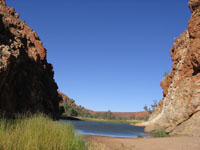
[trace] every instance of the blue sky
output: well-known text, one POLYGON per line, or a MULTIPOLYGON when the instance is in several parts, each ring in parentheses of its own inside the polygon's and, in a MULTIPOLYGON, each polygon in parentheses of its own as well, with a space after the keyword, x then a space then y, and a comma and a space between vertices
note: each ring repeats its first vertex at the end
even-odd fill
POLYGON ((155 98, 158 101, 162 99, 162 90, 160 87, 160 82, 163 78, 164 72, 171 70, 172 61, 170 55, 170 50, 173 44, 174 38, 179 36, 187 27, 187 24, 191 14, 187 4, 189 0, 169 0, 165 1, 157 0, 71 0, 61 0, 57 1, 45 0, 18 0, 20 1, 7 0, 7 5, 14 8, 20 15, 20 19, 25 20, 26 23, 37 32, 47 50, 47 61, 53 64, 55 73, 55 80, 59 86, 59 90, 75 100, 77 104, 98 111, 106 111, 108 110, 120 112, 125 112, 142 111, 145 104, 150 105, 155 98))

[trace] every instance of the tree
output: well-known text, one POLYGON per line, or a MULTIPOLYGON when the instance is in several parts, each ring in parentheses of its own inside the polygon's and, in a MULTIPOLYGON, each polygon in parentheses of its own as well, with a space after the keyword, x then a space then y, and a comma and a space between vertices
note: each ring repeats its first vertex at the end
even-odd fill
POLYGON ((130 118, 130 120, 135 120, 136 119, 135 115, 131 115, 130 118))
POLYGON ((72 100, 67 97, 66 98, 64 104, 65 115, 70 116, 74 116, 74 117, 78 115, 78 113, 76 109, 77 108, 74 108, 73 104, 74 100, 72 100))
POLYGON ((103 113, 103 119, 106 119, 111 120, 115 118, 110 110, 108 110, 108 111, 103 113))
POLYGON ((157 107, 157 100, 153 100, 153 104, 151 106, 152 111, 154 111, 157 107))
POLYGON ((157 100, 153 100, 153 104, 151 104, 151 107, 149 107, 146 105, 144 106, 144 110, 150 113, 151 115, 152 113, 157 107, 157 100))
POLYGON ((145 111, 149 111, 148 108, 148 107, 145 103, 144 109, 145 111))
POLYGON ((70 108, 69 111, 69 116, 71 116, 75 117, 79 114, 77 112, 74 108, 70 108))

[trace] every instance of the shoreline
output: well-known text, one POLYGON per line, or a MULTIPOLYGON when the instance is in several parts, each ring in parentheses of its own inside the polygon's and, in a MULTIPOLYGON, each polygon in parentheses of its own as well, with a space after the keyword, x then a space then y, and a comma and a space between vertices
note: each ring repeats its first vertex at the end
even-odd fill
POLYGON ((129 137, 118 137, 112 136, 114 137, 110 136, 96 135, 87 134, 89 135, 85 134, 84 133, 83 137, 95 137, 106 138, 110 138, 123 139, 140 139, 153 138, 152 136, 143 136, 129 137))
POLYGON ((144 122, 144 120, 110 120, 104 119, 90 118, 77 117, 73 117, 81 121, 86 121, 99 122, 114 123, 123 123, 132 125, 136 124, 140 124, 144 122))
POLYGON ((145 122, 142 122, 134 124, 129 124, 131 125, 141 127, 146 127, 147 125, 147 121, 143 121, 145 122))
POLYGON ((200 150, 200 137, 189 137, 185 136, 175 137, 155 138, 150 137, 148 138, 125 138, 98 136, 89 135, 85 135, 84 137, 88 142, 93 144, 95 145, 99 145, 99 147, 103 147, 103 148, 99 150, 147 150, 145 149, 152 150, 200 150))

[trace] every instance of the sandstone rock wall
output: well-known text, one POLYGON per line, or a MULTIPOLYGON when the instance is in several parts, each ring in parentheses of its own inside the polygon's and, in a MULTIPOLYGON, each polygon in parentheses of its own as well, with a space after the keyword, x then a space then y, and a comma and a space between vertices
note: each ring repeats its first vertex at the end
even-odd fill
POLYGON ((173 63, 172 69, 170 73, 162 80, 161 85, 163 89, 163 97, 154 113, 151 115, 150 119, 146 124, 145 131, 150 132, 156 129, 164 129, 167 133, 172 134, 180 134, 187 135, 200 136, 200 0, 190 0, 189 5, 192 15, 188 24, 188 29, 181 34, 180 37, 175 39, 175 42, 171 51, 171 55, 173 63))
POLYGON ((46 50, 43 46, 37 34, 30 27, 26 25, 24 21, 18 19, 20 15, 15 12, 14 8, 10 8, 6 6, 5 0, 0 0, 0 112, 6 113, 6 115, 11 115, 15 113, 34 112, 41 112, 52 115, 53 117, 57 118, 59 114, 59 97, 57 91, 57 85, 53 78, 54 74, 52 64, 47 63, 46 56, 46 50))

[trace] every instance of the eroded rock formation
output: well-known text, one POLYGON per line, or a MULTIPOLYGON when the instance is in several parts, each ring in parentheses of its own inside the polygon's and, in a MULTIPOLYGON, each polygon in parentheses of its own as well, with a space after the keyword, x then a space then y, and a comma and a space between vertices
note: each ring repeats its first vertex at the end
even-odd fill
POLYGON ((162 80, 161 85, 163 89, 163 93, 164 97, 160 102, 155 112, 151 115, 150 120, 145 124, 147 125, 145 129, 148 133, 156 129, 164 129, 167 133, 172 134, 178 134, 187 135, 200 136, 200 0, 190 0, 189 5, 192 15, 188 24, 188 29, 180 35, 180 37, 175 39, 175 42, 171 51, 171 55, 173 63, 172 69, 170 73, 162 80))
POLYGON ((30 27, 26 25, 24 21, 18 19, 19 15, 15 12, 14 8, 10 8, 6 6, 5 0, 0 0, 0 112, 4 112, 8 115, 11 115, 15 113, 34 112, 42 112, 48 114, 50 114, 54 117, 58 117, 59 111, 59 97, 57 91, 57 85, 53 78, 54 74, 52 64, 47 63, 46 56, 46 50, 43 46, 37 34, 30 27))

